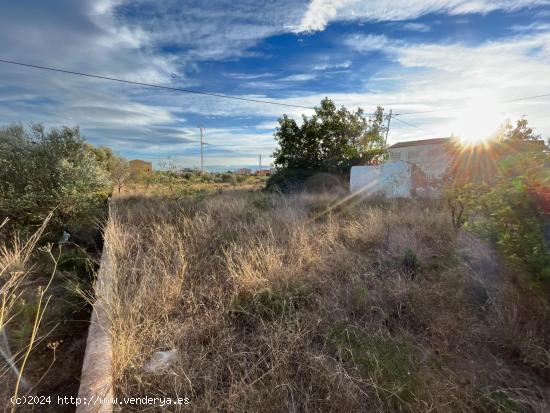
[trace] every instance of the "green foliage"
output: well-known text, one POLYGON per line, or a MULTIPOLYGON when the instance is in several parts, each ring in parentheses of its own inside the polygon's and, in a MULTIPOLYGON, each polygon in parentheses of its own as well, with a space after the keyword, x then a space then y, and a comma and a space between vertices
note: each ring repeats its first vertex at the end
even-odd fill
POLYGON ((236 179, 237 183, 243 183, 249 180, 249 177, 245 175, 236 175, 236 179))
POLYGON ((401 258, 400 263, 403 270, 412 278, 416 276, 421 266, 420 261, 416 254, 411 249, 407 249, 401 258))
POLYGON ((503 134, 502 143, 510 142, 511 148, 505 153, 502 145, 497 148, 503 153, 497 165, 497 175, 494 184, 467 184, 463 186, 451 188, 447 193, 448 199, 461 203, 464 207, 465 228, 472 231, 494 243, 512 266, 527 271, 535 281, 550 281, 550 259, 549 246, 544 234, 544 223, 548 222, 550 211, 550 154, 544 150, 544 146, 533 145, 534 136, 526 121, 520 121, 515 129, 508 127, 503 134))
POLYGON ((228 173, 230 172, 221 174, 221 182, 225 183, 229 183, 233 185, 235 185, 237 182, 237 178, 235 174, 233 173, 228 173))
POLYGON ((291 300, 281 292, 267 288, 250 295, 244 295, 236 298, 233 302, 232 308, 234 313, 252 314, 260 317, 263 319, 272 319, 288 317, 293 310, 291 300))
POLYGON ((257 317, 267 321, 271 321, 279 319, 285 319, 293 316, 298 308, 306 303, 310 293, 309 289, 304 286, 295 286, 286 291, 277 290, 270 288, 265 288, 256 292, 243 294, 233 298, 231 304, 231 314, 234 319, 241 324, 246 324, 250 322, 252 318, 257 317))
POLYGON ((15 306, 13 310, 14 318, 14 322, 12 322, 9 331, 10 342, 12 348, 17 351, 21 351, 28 345, 32 332, 38 306, 38 301, 36 297, 28 297, 31 299, 25 298, 18 299, 15 303, 15 306))
POLYGON ((521 413, 530 411, 524 407, 516 400, 504 389, 490 388, 485 388, 482 392, 482 396, 481 401, 485 408, 489 411, 500 413, 521 413))
POLYGON ((110 189, 110 182, 108 176, 101 163, 82 138, 78 128, 54 128, 48 131, 41 125, 33 125, 29 130, 19 125, 13 125, 0 129, 0 216, 9 216, 11 224, 21 227, 36 225, 42 222, 48 213, 55 209, 55 213, 50 227, 55 228, 78 226, 94 220, 97 212, 104 204, 110 189))
MULTIPOLYGON (((320 106, 315 108, 315 114, 310 118, 303 116, 301 126, 293 119, 284 114, 279 120, 279 125, 275 134, 279 147, 274 154, 274 162, 278 169, 277 175, 284 175, 287 180, 291 178, 300 179, 306 178, 313 173, 322 171, 334 173, 347 173, 353 165, 365 164, 382 159, 385 152, 384 137, 385 133, 383 108, 379 107, 373 117, 368 118, 361 108, 352 113, 344 107, 337 109, 335 104, 327 98, 322 101, 320 106), (289 171, 298 171, 293 177, 289 171)), ((278 178, 272 178, 270 186, 278 178)))
MULTIPOLYGON (((131 170, 129 162, 125 159, 121 157, 116 156, 112 156, 105 165, 108 172, 111 180, 116 187, 119 193, 120 193, 122 187, 131 177, 131 170)), ((136 180, 139 178, 135 175, 132 179, 136 180)), ((142 175, 148 175, 143 173, 142 175)), ((142 179, 146 178, 143 176, 142 179)))
POLYGON ((497 139, 502 142, 513 143, 523 143, 531 141, 535 141, 540 140, 540 135, 536 135, 531 127, 528 126, 528 121, 525 119, 521 119, 516 122, 515 128, 510 121, 505 122, 497 134, 497 139))
POLYGON ((388 404, 395 408, 404 402, 409 402, 413 400, 417 384, 415 379, 413 358, 412 351, 409 345, 370 334, 363 330, 353 326, 339 326, 332 329, 327 338, 328 347, 337 354, 339 358, 359 369, 360 374, 366 378, 373 379, 382 390, 388 404))
POLYGON ((268 210, 272 209, 272 205, 271 198, 264 193, 257 193, 253 195, 252 200, 252 204, 256 209, 264 211, 268 211, 268 210))
POLYGON ((272 191, 276 190, 285 193, 304 189, 304 183, 316 173, 316 171, 312 169, 307 170, 294 168, 294 169, 287 168, 289 169, 278 169, 277 173, 269 177, 266 184, 266 189, 272 191))
POLYGON ((61 271, 68 271, 73 273, 79 277, 86 279, 90 279, 93 277, 94 269, 94 265, 88 254, 83 249, 72 249, 63 251, 58 260, 57 269, 61 271))

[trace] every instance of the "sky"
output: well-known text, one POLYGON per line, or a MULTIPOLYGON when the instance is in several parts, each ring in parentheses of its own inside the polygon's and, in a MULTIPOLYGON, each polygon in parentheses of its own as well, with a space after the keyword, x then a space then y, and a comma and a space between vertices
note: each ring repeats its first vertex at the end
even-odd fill
MULTIPOLYGON (((308 107, 318 105, 325 96, 351 109, 359 107, 370 113, 379 105, 397 115, 390 124, 389 142, 451 136, 473 139, 490 135, 504 120, 524 117, 545 138, 550 137, 550 96, 517 101, 520 98, 550 93, 550 0, 265 0, 94 0, 21 0, 0 2, 0 59, 16 61, 172 87, 210 92, 308 107)), ((79 126, 84 137, 93 144, 110 146, 119 155, 158 162, 171 155, 182 168, 200 165, 199 125, 205 126, 205 168, 215 170, 257 165, 259 154, 267 166, 276 144, 273 136, 278 118, 285 113, 298 119, 311 110, 190 94, 62 74, 0 63, 0 124, 40 122, 48 126, 79 126)))

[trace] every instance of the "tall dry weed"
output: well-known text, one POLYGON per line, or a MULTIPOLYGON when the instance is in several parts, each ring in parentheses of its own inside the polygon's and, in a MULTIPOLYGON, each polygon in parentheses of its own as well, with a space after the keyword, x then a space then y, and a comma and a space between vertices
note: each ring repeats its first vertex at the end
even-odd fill
MULTIPOLYGON (((454 230, 447 211, 440 204, 409 201, 373 202, 338 199, 331 194, 286 196, 241 192, 200 199, 130 198, 117 200, 106 231, 107 252, 112 263, 113 297, 109 304, 114 344, 116 391, 119 395, 184 395, 189 397, 194 411, 440 411, 489 410, 499 407, 501 393, 486 389, 500 389, 513 400, 515 394, 506 373, 515 359, 495 351, 490 339, 500 344, 498 305, 506 305, 505 291, 514 288, 505 270, 487 254, 476 253, 471 240, 454 230), (178 355, 168 370, 153 374, 144 372, 143 366, 155 351, 176 349, 178 355), (494 369, 500 368, 503 374, 495 379, 494 369), (490 274, 483 272, 491 264, 490 274)), ((536 410, 549 404, 542 392, 524 399, 518 405, 536 410)), ((545 379, 527 374, 533 387, 545 379)))

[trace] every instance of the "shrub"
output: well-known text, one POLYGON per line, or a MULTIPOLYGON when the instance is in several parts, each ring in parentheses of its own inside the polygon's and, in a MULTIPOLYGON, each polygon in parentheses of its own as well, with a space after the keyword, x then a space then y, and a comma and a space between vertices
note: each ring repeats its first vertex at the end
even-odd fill
POLYGON ((229 183, 235 185, 237 182, 237 178, 235 174, 231 173, 223 173, 221 176, 221 182, 225 183, 229 183))
POLYGON ((416 386, 412 353, 408 345, 393 340, 380 337, 353 326, 339 326, 332 329, 327 338, 328 347, 336 352, 341 359, 357 367, 361 375, 367 378, 374 379, 375 383, 384 390, 381 394, 385 395, 388 403, 394 407, 398 404, 413 401, 416 386))
POLYGON ((279 318, 288 318, 294 311, 291 298, 279 291, 266 288, 255 293, 235 297, 231 304, 231 314, 238 320, 245 320, 256 316, 266 320, 271 320, 279 318))
POLYGON ((469 184, 449 191, 448 196, 461 202, 464 206, 465 228, 493 242, 512 266, 528 271, 533 279, 539 281, 550 280, 550 256, 548 242, 545 238, 543 225, 549 214, 545 209, 545 203, 541 203, 539 185, 548 188, 548 155, 544 153, 521 153, 504 159, 499 163, 499 175, 494 185, 480 184, 469 184))
POLYGON ((282 291, 271 288, 265 288, 255 292, 242 294, 233 298, 231 305, 230 312, 235 321, 246 326, 248 320, 258 317, 263 320, 270 321, 290 318, 294 316, 297 310, 306 304, 311 293, 310 289, 303 285, 293 285, 288 291, 282 291))
POLYGON ((33 125, 29 130, 19 125, 13 125, 0 129, 0 215, 8 217, 13 226, 23 227, 39 225, 50 212, 55 209, 49 228, 70 227, 74 229, 86 224, 90 224, 95 218, 99 209, 104 205, 110 189, 110 182, 106 172, 80 135, 79 128, 54 128, 47 131, 40 125, 33 125))
POLYGON ((493 411, 501 413, 522 413, 528 410, 503 389, 487 388, 482 391, 481 397, 482 405, 489 411, 493 411))
POLYGON ((411 249, 407 249, 401 258, 401 266, 404 271, 412 278, 416 276, 418 271, 420 268, 420 261, 416 254, 411 249))
POLYGON ((266 184, 266 189, 270 191, 280 191, 284 193, 294 192, 298 192, 304 189, 305 183, 307 179, 314 175, 315 171, 311 170, 295 169, 285 169, 283 170, 279 170, 268 178, 266 184))

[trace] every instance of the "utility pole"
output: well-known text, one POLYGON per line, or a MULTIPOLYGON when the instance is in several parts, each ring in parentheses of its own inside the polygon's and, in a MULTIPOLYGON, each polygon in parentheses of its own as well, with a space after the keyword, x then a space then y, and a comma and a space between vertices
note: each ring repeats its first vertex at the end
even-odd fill
POLYGON ((263 169, 262 168, 262 156, 260 153, 259 158, 259 170, 263 169))
POLYGON ((203 141, 203 132, 205 128, 204 129, 203 125, 199 125, 198 127, 200 130, 200 168, 201 172, 204 172, 204 168, 203 151, 203 147, 205 144, 203 141))
POLYGON ((387 148, 387 140, 390 127, 390 124, 392 116, 392 109, 390 109, 390 114, 389 112, 387 127, 385 137, 385 145, 387 148))

